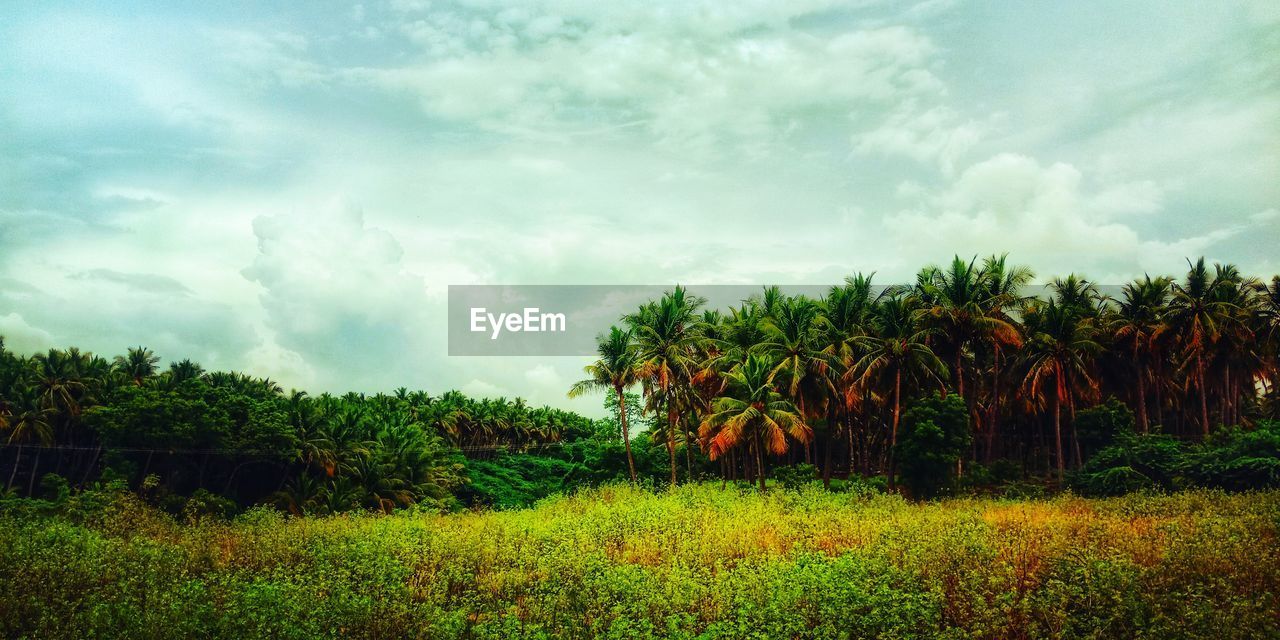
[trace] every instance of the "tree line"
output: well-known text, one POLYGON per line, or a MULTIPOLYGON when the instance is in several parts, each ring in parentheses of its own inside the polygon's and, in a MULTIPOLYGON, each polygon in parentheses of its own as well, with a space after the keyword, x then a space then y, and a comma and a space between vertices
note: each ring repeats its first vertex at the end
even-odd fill
POLYGON ((1036 274, 1001 255, 922 268, 911 285, 873 286, 873 275, 854 274, 819 298, 786 295, 775 286, 726 310, 704 308, 707 302, 679 286, 629 314, 598 339, 598 357, 568 394, 605 391, 618 402, 621 434, 630 448, 624 397, 636 385, 643 395, 642 412, 653 419, 652 435, 666 444, 672 485, 677 482, 677 450, 706 452, 728 479, 749 478, 764 486, 768 462, 807 462, 819 467, 825 484, 835 475, 884 474, 893 490, 904 408, 933 397, 962 402, 963 446, 953 461, 961 474, 966 463, 1006 459, 1061 482, 1067 470, 1083 466, 1086 455, 1076 417, 1113 398, 1136 414, 1136 431, 1203 440, 1221 426, 1250 425, 1259 418, 1277 419, 1280 408, 1278 353, 1280 349, 1280 275, 1267 282, 1244 275, 1234 265, 1190 261, 1184 277, 1147 276, 1124 285, 1117 296, 1104 295, 1093 281, 1075 274, 1052 279, 1039 295, 1029 295, 1036 274))
POLYGON ((177 361, 162 369, 154 352, 140 346, 110 360, 75 348, 51 350, 24 357, 6 350, 0 337, 0 473, 0 487, 8 495, 38 495, 40 479, 49 473, 76 487, 103 480, 119 480, 176 509, 195 496, 209 510, 231 511, 239 505, 267 502, 296 513, 328 513, 356 509, 389 510, 417 505, 446 509, 466 479, 465 456, 484 459, 499 451, 521 451, 594 433, 594 421, 574 413, 548 407, 532 407, 519 399, 473 399, 453 390, 437 396, 401 388, 389 394, 310 395, 299 391, 286 392, 274 381, 233 372, 208 372, 190 360, 177 361))

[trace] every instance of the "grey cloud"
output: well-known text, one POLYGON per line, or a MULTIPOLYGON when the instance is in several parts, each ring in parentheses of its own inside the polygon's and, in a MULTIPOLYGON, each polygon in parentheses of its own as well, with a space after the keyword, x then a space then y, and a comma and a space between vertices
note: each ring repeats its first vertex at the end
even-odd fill
POLYGON ((141 292, 185 297, 192 295, 192 291, 180 282, 172 278, 156 274, 123 272, 110 269, 100 268, 79 272, 69 277, 76 279, 94 281, 120 285, 141 292))

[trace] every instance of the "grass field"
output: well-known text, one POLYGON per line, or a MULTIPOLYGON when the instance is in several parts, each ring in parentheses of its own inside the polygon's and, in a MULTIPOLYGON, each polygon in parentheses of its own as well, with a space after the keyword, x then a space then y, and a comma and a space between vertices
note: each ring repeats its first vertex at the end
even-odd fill
POLYGON ((58 516, 10 514, 0 517, 0 635, 11 638, 150 637, 690 638, 1041 637, 1255 638, 1280 636, 1280 493, 1229 494, 1205 492, 1095 500, 1061 497, 1045 501, 961 499, 919 505, 888 496, 777 490, 766 494, 694 484, 667 494, 612 486, 510 512, 291 518, 260 509, 230 522, 180 524, 129 497, 85 496, 58 516))

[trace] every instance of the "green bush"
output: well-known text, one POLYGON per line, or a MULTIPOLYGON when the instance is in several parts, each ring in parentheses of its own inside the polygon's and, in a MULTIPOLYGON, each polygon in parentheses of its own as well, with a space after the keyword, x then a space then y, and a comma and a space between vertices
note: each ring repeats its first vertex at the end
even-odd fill
POLYGON ((914 497, 931 499, 946 490, 953 489, 957 463, 970 445, 968 411, 962 399, 955 394, 945 397, 933 396, 917 402, 906 411, 901 422, 896 455, 900 479, 914 497))

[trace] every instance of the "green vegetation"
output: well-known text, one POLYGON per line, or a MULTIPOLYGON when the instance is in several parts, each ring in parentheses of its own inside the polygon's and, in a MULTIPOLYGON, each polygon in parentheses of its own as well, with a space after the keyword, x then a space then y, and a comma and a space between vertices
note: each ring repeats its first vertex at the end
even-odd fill
POLYGON ((628 315, 599 342, 600 358, 572 393, 606 388, 621 400, 629 384, 638 383, 644 396, 643 412, 656 420, 652 435, 667 442, 671 485, 678 483, 677 445, 692 443, 720 465, 722 478, 754 478, 763 489, 770 464, 812 464, 828 486, 833 477, 885 475, 892 491, 902 474, 915 495, 926 498, 956 486, 946 471, 953 465, 961 478, 968 463, 1018 467, 1023 478, 1051 478, 1058 487, 1094 453, 1124 433, 1162 433, 1181 440, 1210 440, 1221 427, 1252 429, 1260 419, 1276 419, 1280 378, 1280 275, 1266 285, 1228 265, 1193 262, 1184 279, 1146 277, 1125 286, 1117 299, 1103 295, 1095 284, 1075 274, 1052 280, 1042 297, 1025 295, 1034 274, 997 255, 983 261, 955 259, 944 267, 925 267, 912 285, 874 288, 871 276, 855 275, 819 299, 786 295, 774 286, 726 311, 703 309, 705 301, 678 287, 628 315), (902 431, 903 411, 915 407, 918 415, 902 431))
POLYGON ((718 483, 692 484, 658 494, 618 484, 543 502, 531 510, 453 514, 346 515, 302 518, 255 508, 232 522, 203 517, 181 524, 125 493, 87 492, 44 507, 57 515, 34 514, 34 500, 0 518, 0 636, 14 638, 151 637, 616 638, 1081 638, 1256 638, 1280 635, 1280 556, 1274 553, 1280 526, 1280 493, 1143 495, 1097 500, 1063 496, 1047 501, 956 499, 920 504, 866 491, 830 492, 813 482, 798 491, 719 488, 718 483))
POLYGON ((1228 266, 1193 263, 1185 279, 1143 278, 1111 300, 1078 275, 1054 280, 1044 297, 1023 296, 1032 274, 997 257, 922 270, 915 285, 876 290, 869 277, 855 276, 817 300, 772 289, 721 312, 678 287, 627 316, 599 340, 599 356, 569 393, 601 392, 610 418, 599 420, 512 400, 398 390, 390 394, 308 395, 239 373, 207 372, 186 359, 160 369, 158 357, 140 346, 110 361, 72 348, 23 357, 0 348, 0 637, 33 638, 125 637, 736 638, 1280 637, 1280 433, 1277 354, 1280 343, 1280 277, 1265 286, 1228 266))
POLYGON ((36 496, 48 473, 73 492, 117 479, 174 515, 201 509, 227 514, 265 503, 295 514, 524 506, 551 495, 620 479, 644 485, 714 478, 753 481, 763 489, 774 474, 795 485, 808 472, 832 484, 880 484, 921 499, 970 491, 1044 494, 1069 484, 1086 493, 1111 494, 1134 488, 1220 487, 1236 491, 1277 485, 1275 442, 1259 426, 1280 417, 1280 276, 1265 284, 1229 266, 1193 262, 1184 278, 1147 277, 1129 284, 1113 300, 1077 274, 1053 280, 1040 297, 1024 295, 1033 274, 1000 256, 922 269, 913 285, 877 288, 870 276, 856 275, 816 300, 768 288, 736 307, 715 311, 680 287, 626 315, 599 340, 599 356, 569 395, 601 391, 611 419, 597 420, 513 399, 473 399, 451 391, 435 397, 423 391, 313 396, 235 372, 208 372, 187 359, 160 368, 158 356, 140 346, 110 360, 72 348, 23 357, 0 348, 0 487, 9 496, 36 496))

